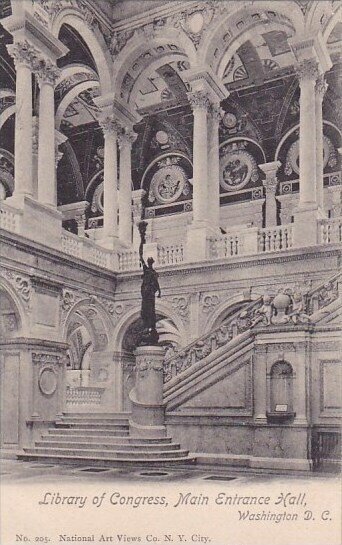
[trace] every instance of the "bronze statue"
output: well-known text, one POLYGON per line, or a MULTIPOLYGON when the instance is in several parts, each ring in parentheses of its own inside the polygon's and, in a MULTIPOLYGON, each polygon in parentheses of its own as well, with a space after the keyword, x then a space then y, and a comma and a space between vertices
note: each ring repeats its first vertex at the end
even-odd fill
POLYGON ((146 242, 146 234, 147 222, 141 221, 138 226, 141 238, 141 242, 139 248, 139 254, 140 262, 143 268, 141 291, 142 301, 141 312, 141 316, 143 324, 143 333, 140 344, 149 345, 157 345, 159 336, 156 329, 156 321, 155 300, 156 292, 159 299, 161 296, 161 292, 158 280, 158 273, 153 268, 154 261, 152 257, 147 258, 147 266, 143 256, 143 246, 146 242))

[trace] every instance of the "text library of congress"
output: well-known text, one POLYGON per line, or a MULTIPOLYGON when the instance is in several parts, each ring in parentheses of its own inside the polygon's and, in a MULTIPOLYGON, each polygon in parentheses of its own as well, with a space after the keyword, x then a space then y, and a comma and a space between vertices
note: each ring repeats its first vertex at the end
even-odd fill
POLYGON ((338 466, 340 445, 341 366, 340 353, 342 202, 341 161, 341 78, 342 6, 339 1, 129 0, 5 0, 1 1, 0 180, 1 271, 0 276, 1 446, 4 456, 33 461, 149 467, 237 467, 264 470, 329 470, 338 466))

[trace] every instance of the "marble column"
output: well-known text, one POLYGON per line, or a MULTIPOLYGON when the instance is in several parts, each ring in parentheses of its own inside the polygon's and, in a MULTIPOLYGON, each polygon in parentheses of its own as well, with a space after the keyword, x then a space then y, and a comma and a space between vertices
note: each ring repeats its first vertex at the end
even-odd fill
POLYGON ((210 107, 210 102, 208 93, 204 91, 196 91, 187 94, 193 113, 193 226, 207 226, 209 223, 209 213, 208 200, 209 196, 208 179, 208 111, 210 107))
POLYGON ((131 157, 132 145, 135 140, 137 135, 130 129, 126 129, 119 137, 120 161, 119 202, 119 238, 121 243, 126 246, 131 246, 132 242, 132 190, 131 167, 131 157))
POLYGON ((209 134, 208 139, 209 145, 208 168, 208 183, 209 197, 208 201, 210 214, 210 223, 212 227, 219 228, 220 224, 220 179, 219 156, 219 125, 224 113, 220 106, 220 103, 212 103, 209 110, 209 134))
POLYGON ((118 240, 118 152, 117 147, 118 133, 121 133, 121 128, 113 116, 111 115, 99 121, 104 134, 104 181, 103 224, 103 245, 113 250, 118 240))
POLYGON ((315 138, 316 132, 315 109, 315 85, 318 74, 318 64, 313 58, 300 62, 297 71, 300 87, 300 131, 299 152, 300 174, 300 183, 299 206, 305 209, 308 205, 311 207, 317 207, 316 181, 316 143, 315 138))
POLYGON ((265 189, 265 227, 273 227, 277 225, 277 202, 275 197, 278 184, 278 182, 276 174, 281 164, 279 161, 275 161, 267 163, 261 164, 260 163, 259 167, 265 174, 265 180, 263 181, 263 185, 265 189))
POLYGON ((7 47, 9 54, 13 57, 16 70, 16 103, 15 126, 15 147, 14 151, 15 163, 15 183, 14 192, 12 198, 28 196, 33 196, 32 167, 32 78, 32 72, 37 63, 38 51, 26 41, 24 42, 17 42, 7 47))
POLYGON ((324 196, 323 173, 323 115, 322 108, 324 95, 328 87, 323 74, 321 74, 316 81, 315 90, 315 107, 316 129, 316 183, 317 203, 323 213, 324 210, 324 196))
POLYGON ((57 202, 57 193, 55 169, 56 169, 55 160, 55 128, 54 105, 54 87, 60 72, 56 65, 49 60, 45 60, 40 63, 39 68, 37 72, 40 89, 39 106, 39 137, 38 160, 38 198, 39 202, 52 208, 56 208, 57 202))

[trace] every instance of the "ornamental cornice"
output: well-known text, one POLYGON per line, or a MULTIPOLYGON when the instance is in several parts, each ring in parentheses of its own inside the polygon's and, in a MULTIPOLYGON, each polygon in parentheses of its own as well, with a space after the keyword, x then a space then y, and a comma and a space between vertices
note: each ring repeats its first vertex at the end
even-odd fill
POLYGON ((314 59, 307 59, 298 63, 296 69, 296 73, 300 82, 305 81, 315 81, 319 77, 318 62, 314 59))

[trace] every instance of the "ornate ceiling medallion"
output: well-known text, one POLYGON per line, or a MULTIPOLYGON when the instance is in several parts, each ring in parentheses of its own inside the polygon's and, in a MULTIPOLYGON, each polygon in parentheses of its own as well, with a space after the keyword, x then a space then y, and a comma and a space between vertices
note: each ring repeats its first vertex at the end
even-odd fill
POLYGON ((158 165, 159 168, 152 177, 149 194, 149 199, 150 203, 166 204, 176 202, 182 194, 187 196, 190 192, 190 188, 186 174, 183 168, 177 164, 178 162, 178 158, 174 157, 159 162, 158 165))

